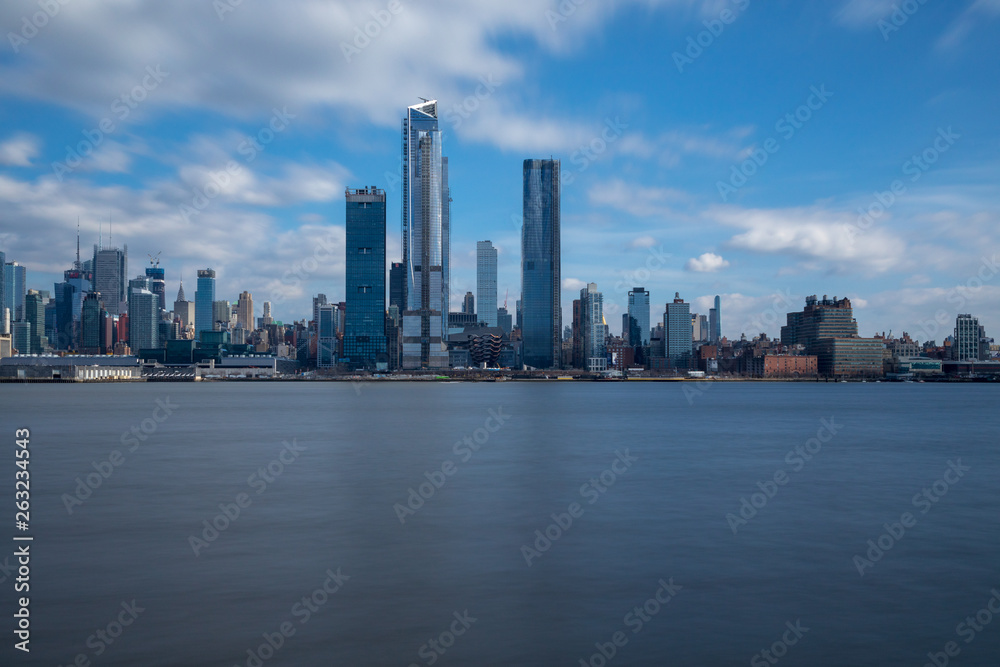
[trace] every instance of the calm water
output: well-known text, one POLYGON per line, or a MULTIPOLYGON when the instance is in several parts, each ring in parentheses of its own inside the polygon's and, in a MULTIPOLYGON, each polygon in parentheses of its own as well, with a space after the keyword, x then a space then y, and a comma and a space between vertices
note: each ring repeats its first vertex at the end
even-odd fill
POLYGON ((12 576, 0 570, 5 635, 1 664, 70 665, 81 654, 94 665, 295 665, 601 665, 614 650, 608 665, 766 665, 779 658, 780 665, 923 665, 954 641, 952 666, 1000 665, 1000 616, 984 610, 1000 583, 1000 387, 980 385, 798 384, 720 384, 686 396, 697 385, 550 383, 487 384, 290 384, 0 385, 0 438, 7 440, 4 483, 13 486, 14 428, 32 429, 31 656, 11 650, 12 576), (110 473, 82 503, 72 494, 96 467, 110 473), (408 495, 433 488, 425 473, 441 485, 416 511, 405 510, 408 495), (869 564, 854 560, 880 540, 889 549, 869 564), (225 529, 206 533, 205 520, 225 529), (936 502, 918 496, 926 487, 936 502))

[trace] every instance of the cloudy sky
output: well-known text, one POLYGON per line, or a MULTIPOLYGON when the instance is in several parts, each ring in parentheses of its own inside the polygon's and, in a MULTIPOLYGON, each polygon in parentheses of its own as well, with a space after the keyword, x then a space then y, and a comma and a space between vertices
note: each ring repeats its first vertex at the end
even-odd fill
POLYGON ((307 317, 312 293, 344 299, 344 188, 377 185, 389 193, 389 258, 399 259, 399 128, 404 109, 422 97, 440 100, 453 195, 453 306, 475 285, 475 241, 490 238, 500 249, 500 303, 508 291, 511 310, 519 292, 521 164, 528 157, 558 157, 563 164, 562 261, 567 323, 572 296, 589 281, 605 293, 607 320, 617 334, 629 287, 641 285, 652 291, 654 320, 677 291, 704 314, 714 294, 723 296, 723 334, 777 332, 784 315, 811 294, 852 297, 863 336, 890 330, 941 340, 959 312, 973 312, 1000 338, 1000 268, 995 263, 1000 235, 1000 0, 911 0, 898 9, 892 0, 562 0, 390 0, 373 2, 228 0, 7 0, 0 5, 0 250, 28 267, 29 287, 49 289, 74 259, 77 219, 87 249, 113 224, 113 243, 128 243, 131 275, 141 272, 149 255, 161 252, 171 301, 181 276, 191 297, 196 269, 211 266, 219 273, 219 298, 235 299, 244 288, 286 321, 307 317))

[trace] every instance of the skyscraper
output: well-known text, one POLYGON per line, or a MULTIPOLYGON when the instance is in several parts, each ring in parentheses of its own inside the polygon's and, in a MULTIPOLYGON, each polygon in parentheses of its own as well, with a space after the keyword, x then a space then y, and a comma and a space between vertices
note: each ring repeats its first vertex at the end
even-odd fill
MULTIPOLYGON (((0 251, 0 317, 1 319, 5 308, 9 308, 6 295, 7 284, 6 273, 6 257, 4 252, 0 251)), ((8 333, 0 331, 0 334, 8 333)), ((10 316, 13 317, 13 311, 10 316)))
POLYGON ((708 340, 712 343, 718 343, 721 339, 721 298, 717 295, 714 300, 714 308, 710 309, 709 314, 709 333, 708 340))
POLYGON ((385 331, 386 297, 385 275, 386 271, 386 192, 373 186, 364 189, 346 190, 346 302, 343 355, 350 367, 376 369, 378 362, 388 364, 385 331))
POLYGON ((243 291, 239 296, 237 307, 237 325, 245 330, 250 331, 254 329, 255 322, 254 317, 254 310, 252 294, 247 291, 243 291))
POLYGON ((606 358, 606 346, 607 326, 603 312, 603 294, 598 291, 596 283, 591 283, 580 292, 580 307, 583 335, 583 354, 584 364, 587 370, 593 372, 599 372, 607 369, 606 358))
POLYGON ((159 296, 151 291, 143 288, 134 287, 130 289, 128 318, 129 324, 129 345, 134 353, 138 353, 142 349, 155 349, 160 347, 159 334, 159 296))
POLYGON ((649 346, 650 328, 650 294, 642 287, 635 287, 628 294, 628 314, 629 327, 628 334, 629 343, 632 347, 649 346))
POLYGON ((106 340, 105 327, 105 321, 108 316, 101 294, 97 292, 90 292, 85 296, 82 306, 80 352, 84 354, 103 354, 108 346, 109 341, 106 340))
POLYGON ((463 300, 461 313, 467 315, 475 315, 476 311, 475 304, 475 297, 472 292, 467 292, 463 300))
POLYGON ((401 314, 405 308, 406 300, 405 296, 406 282, 406 276, 405 265, 401 262, 393 262, 390 267, 389 276, 390 285, 389 290, 389 306, 396 306, 401 314))
POLYGON ((45 308, 48 300, 45 295, 37 290, 32 289, 27 291, 25 299, 23 320, 30 324, 29 345, 27 351, 21 350, 21 354, 42 354, 48 350, 48 339, 45 334, 45 308))
POLYGON ((402 200, 403 262, 406 267, 406 308, 403 313, 403 369, 446 369, 449 364, 446 337, 450 304, 449 276, 450 232, 450 190, 448 185, 447 158, 442 156, 442 136, 438 124, 438 107, 436 99, 409 107, 402 124, 403 151, 402 156, 402 200))
POLYGON ((195 340, 200 339, 202 331, 214 331, 213 310, 213 304, 215 298, 216 273, 213 269, 197 270, 197 287, 195 297, 195 340))
POLYGON ((477 242, 477 294, 479 321, 484 322, 491 327, 498 326, 497 313, 497 251, 490 240, 477 242))
POLYGON ((101 293, 105 306, 110 314, 117 315, 127 312, 127 245, 122 248, 104 248, 99 245, 95 245, 93 263, 93 289, 101 293))
POLYGON ((173 306, 174 317, 180 319, 181 328, 185 330, 189 327, 195 325, 195 304, 186 300, 182 282, 181 281, 177 296, 173 306))
POLYGON ((545 369, 557 367, 561 360, 561 333, 562 329, 560 291, 561 287, 560 222, 560 160, 538 160, 528 159, 523 164, 522 282, 521 317, 524 365, 545 369))
POLYGON ((317 307, 317 368, 330 368, 336 364, 336 319, 337 307, 333 304, 323 304, 317 307))
POLYGON ((675 298, 673 302, 666 305, 666 311, 664 315, 665 355, 671 368, 678 369, 684 369, 689 367, 693 349, 693 332, 691 319, 690 306, 679 297, 679 293, 675 293, 675 298))
POLYGON ((24 303, 26 292, 26 268, 14 261, 4 265, 5 301, 5 307, 10 310, 12 321, 24 321, 24 303))
POLYGON ((229 301, 223 300, 215 300, 212 305, 212 309, 213 331, 226 331, 230 330, 230 325, 232 317, 232 307, 229 301))
POLYGON ((145 268, 145 274, 149 282, 149 289, 157 296, 158 304, 158 308, 162 311, 166 310, 166 299, 165 270, 159 266, 159 260, 151 257, 151 265, 145 268))

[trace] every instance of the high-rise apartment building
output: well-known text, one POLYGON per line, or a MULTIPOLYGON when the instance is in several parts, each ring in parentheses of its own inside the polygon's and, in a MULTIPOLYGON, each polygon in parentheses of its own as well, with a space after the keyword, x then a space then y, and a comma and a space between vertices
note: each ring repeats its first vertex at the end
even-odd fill
POLYGON ((628 331, 622 333, 629 339, 629 343, 632 347, 649 346, 650 329, 650 294, 642 287, 634 287, 628 294, 628 309, 627 316, 629 324, 628 331))
POLYGON ((692 358, 693 344, 693 335, 690 309, 690 305, 680 298, 679 293, 675 293, 675 298, 672 303, 667 303, 664 319, 665 355, 670 368, 677 369, 685 369, 690 367, 692 358))
POLYGON ((596 283, 590 283, 587 287, 581 290, 580 297, 581 318, 583 334, 583 357, 586 370, 593 372, 600 372, 607 369, 607 358, 606 349, 607 327, 603 312, 603 294, 598 291, 596 283))
POLYGON ((129 309, 128 313, 129 331, 129 345, 133 352, 137 353, 142 349, 155 349, 160 347, 159 330, 160 311, 159 304, 159 295, 149 290, 141 288, 131 288, 129 296, 129 309))
POLYGON ((523 162, 523 200, 521 297, 522 359, 526 366, 543 369, 553 368, 561 365, 561 339, 562 325, 561 314, 560 161, 550 159, 530 159, 523 162))
POLYGON ((12 321, 24 321, 24 307, 26 291, 26 268, 15 261, 4 264, 4 289, 5 307, 10 310, 12 321))
POLYGON ((989 342, 986 337, 984 327, 980 325, 978 319, 970 314, 959 314, 956 318, 956 324, 954 332, 954 341, 952 345, 952 358, 959 361, 980 361, 988 358, 989 342))
POLYGON ((247 291, 243 291, 239 296, 236 309, 236 316, 237 326, 247 331, 252 331, 255 326, 253 298, 251 293, 247 291))

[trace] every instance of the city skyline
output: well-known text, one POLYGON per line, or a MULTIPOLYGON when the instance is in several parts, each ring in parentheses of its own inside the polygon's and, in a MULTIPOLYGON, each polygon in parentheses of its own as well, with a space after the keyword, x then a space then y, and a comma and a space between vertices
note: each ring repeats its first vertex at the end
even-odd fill
MULTIPOLYGON (((616 328, 631 288, 643 284, 658 302, 679 290, 699 313, 707 313, 716 293, 726 301, 723 335, 735 337, 782 294, 795 302, 816 291, 851 297, 863 332, 917 330, 940 312, 976 311, 987 329, 1000 328, 1000 281, 991 248, 997 246, 996 111, 996 5, 984 1, 925 5, 896 27, 891 2, 844 0, 822 6, 776 7, 746 3, 630 2, 614 7, 580 5, 569 15, 557 5, 517 4, 502 9, 473 3, 458 17, 436 7, 405 7, 364 50, 344 55, 357 27, 372 19, 364 7, 333 4, 313 22, 295 29, 323 32, 330 58, 313 58, 296 85, 269 77, 248 81, 234 62, 260 62, 244 45, 265 42, 276 52, 301 53, 301 33, 289 29, 297 4, 284 9, 241 6, 223 17, 204 7, 203 26, 229 57, 115 41, 114 36, 182 24, 191 8, 166 8, 154 19, 145 7, 88 20, 70 5, 0 63, 3 93, 19 103, 0 139, 0 198, 6 210, 0 250, 29 269, 31 287, 50 290, 72 264, 78 215, 85 243, 95 242, 111 216, 117 244, 130 244, 134 260, 163 250, 170 293, 180 277, 210 265, 220 273, 219 293, 233 296, 245 289, 273 303, 277 320, 303 318, 313 294, 344 295, 344 221, 339 192, 368 183, 387 190, 387 218, 400 216, 399 111, 423 96, 439 99, 454 200, 450 308, 476 285, 476 241, 490 237, 498 250, 498 292, 519 293, 519 162, 529 156, 562 158, 565 172, 562 320, 571 321, 570 302, 589 281, 602 285, 608 319, 616 328), (443 20, 470 40, 436 39, 440 53, 413 67, 407 34, 416 39, 443 20), (785 36, 759 54, 766 25, 778 25, 785 36), (524 42, 517 49, 492 36, 492 26, 501 26, 524 42), (212 91, 197 84, 205 63, 222 84, 212 91), (74 54, 84 47, 96 55, 83 73, 74 54), (798 43, 809 34, 824 46, 803 55, 798 43), (42 78, 44 52, 59 68, 42 78), (654 87, 640 62, 658 65, 654 87), (778 72, 773 86, 756 71, 778 72), (333 258, 309 271, 317 254, 333 258)), ((0 18, 15 34, 34 3, 12 2, 0 9, 0 18)), ((387 257, 401 258, 400 241, 389 233, 387 257)))

